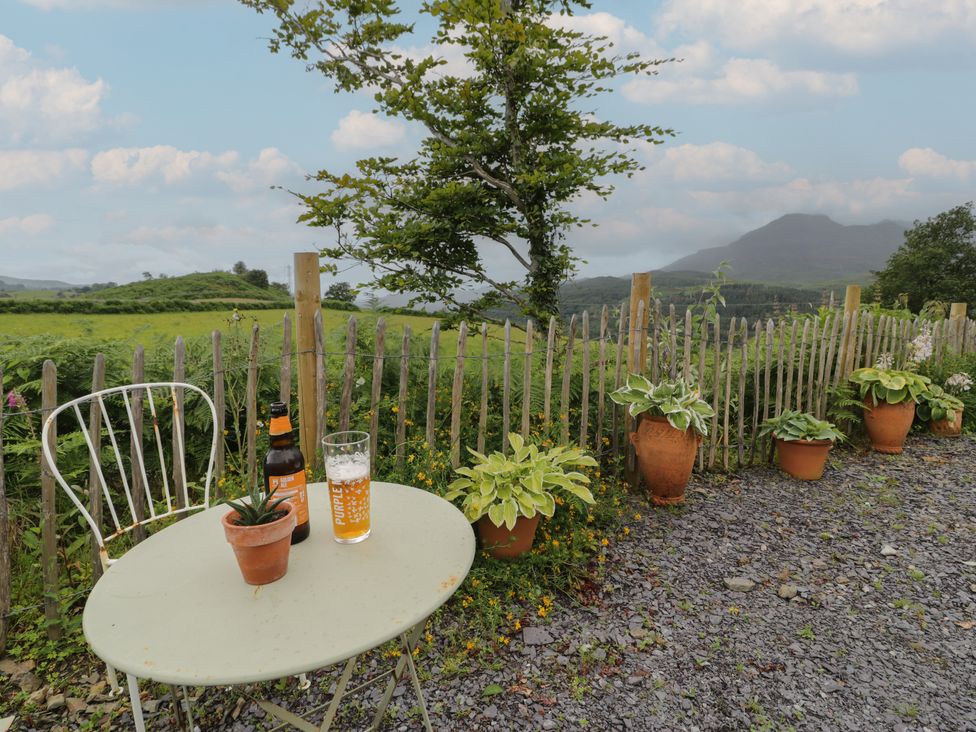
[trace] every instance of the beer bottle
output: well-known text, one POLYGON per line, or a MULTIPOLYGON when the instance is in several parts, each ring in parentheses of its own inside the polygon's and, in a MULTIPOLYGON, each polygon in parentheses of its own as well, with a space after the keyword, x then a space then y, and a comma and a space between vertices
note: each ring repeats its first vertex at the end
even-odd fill
POLYGON ((265 492, 276 491, 276 497, 286 497, 295 507, 297 522, 291 538, 291 544, 297 544, 309 536, 309 516, 304 457, 295 443, 295 438, 288 414, 287 406, 281 402, 273 402, 270 408, 271 418, 269 431, 271 446, 264 459, 265 492))

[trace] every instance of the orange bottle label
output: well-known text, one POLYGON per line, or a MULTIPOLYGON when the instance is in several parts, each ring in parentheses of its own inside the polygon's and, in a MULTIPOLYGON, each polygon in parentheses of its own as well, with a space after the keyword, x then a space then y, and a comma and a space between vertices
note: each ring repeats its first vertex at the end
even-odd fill
POLYGON ((269 490, 274 491, 277 498, 286 497, 295 507, 297 521, 296 525, 302 525, 309 520, 308 502, 305 471, 299 471, 288 475, 268 476, 269 484, 269 490))

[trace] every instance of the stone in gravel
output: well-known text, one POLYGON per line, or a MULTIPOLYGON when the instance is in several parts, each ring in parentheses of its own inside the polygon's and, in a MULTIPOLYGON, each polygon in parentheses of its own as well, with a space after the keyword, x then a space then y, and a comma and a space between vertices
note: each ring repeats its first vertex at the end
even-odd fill
POLYGON ((884 556, 894 556, 898 554, 897 550, 889 544, 884 544, 881 549, 881 554, 884 556))
POLYGON ((47 712, 55 711, 64 707, 65 705, 65 698, 64 694, 54 694, 48 698, 46 708, 47 712))
POLYGON ((778 590, 778 596, 783 599, 789 600, 797 596, 798 592, 798 586, 791 584, 782 584, 778 590))
POLYGON ((87 707, 87 703, 83 699, 72 697, 66 698, 66 707, 69 714, 73 715, 83 710, 87 707))
POLYGON ((638 639, 644 638, 648 635, 648 631, 643 628, 639 627, 633 627, 628 631, 633 638, 638 639))
POLYGON ((47 688, 41 688, 31 693, 28 698, 29 703, 37 707, 41 706, 45 702, 47 694, 47 688))
POLYGON ((606 661, 607 656, 607 651, 603 648, 597 648, 592 654, 594 659, 600 662, 606 661))
POLYGON ((542 729, 549 730, 556 729, 557 725, 555 721, 551 719, 545 719, 542 724, 542 729))
POLYGON ((522 628, 523 641, 527 646, 542 645, 552 643, 554 639, 548 631, 544 628, 532 626, 522 628))
POLYGON ((849 578, 842 575, 840 575, 835 578, 834 583, 841 585, 849 583, 849 578))
POLYGON ((19 687, 22 692, 29 693, 41 688, 42 684, 40 679, 32 671, 24 671, 12 677, 11 681, 19 687))
POLYGON ((825 692, 830 693, 837 692, 841 690, 844 686, 843 682, 831 680, 825 683, 823 688, 825 692))
POLYGON ((498 707, 494 704, 490 704, 483 712, 483 716, 488 719, 493 719, 497 716, 498 712, 498 707))
POLYGON ((87 697, 89 701, 94 699, 104 693, 107 683, 106 681, 99 681, 91 686, 87 697))
POLYGON ((727 588, 732 591, 745 592, 751 591, 755 587, 755 582, 745 577, 733 577, 729 578, 725 578, 724 583, 727 588))

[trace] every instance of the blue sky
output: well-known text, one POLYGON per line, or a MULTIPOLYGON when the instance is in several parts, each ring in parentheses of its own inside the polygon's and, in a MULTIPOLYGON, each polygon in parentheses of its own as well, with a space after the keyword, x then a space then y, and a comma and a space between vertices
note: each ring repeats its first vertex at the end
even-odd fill
MULTIPOLYGON (((302 176, 325 166, 336 171, 369 154, 411 155, 420 133, 405 123, 373 116, 368 95, 335 95, 327 79, 306 72, 298 61, 268 53, 265 41, 274 21, 227 0, 0 0, 0 274, 77 282, 138 280, 144 271, 174 275, 196 270, 227 269, 239 258, 283 280, 293 252, 328 244, 327 234, 294 223, 299 210, 291 196, 269 185, 315 190, 302 176)), ((663 146, 636 152, 648 168, 632 181, 622 180, 610 202, 582 199, 577 205, 600 226, 571 233, 570 242, 587 262, 581 275, 615 275, 662 266, 688 252, 721 244, 788 212, 824 213, 843 223, 922 219, 972 198, 976 174, 974 71, 976 67, 976 0, 925 3, 905 0, 670 0, 659 2, 598 1, 571 21, 574 27, 609 36, 620 49, 684 58, 650 81, 623 79, 594 111, 619 121, 646 121, 681 132, 663 146)), ((411 45, 424 50, 430 39, 421 34, 411 45)), ((403 2, 406 16, 415 16, 416 3, 403 2)))

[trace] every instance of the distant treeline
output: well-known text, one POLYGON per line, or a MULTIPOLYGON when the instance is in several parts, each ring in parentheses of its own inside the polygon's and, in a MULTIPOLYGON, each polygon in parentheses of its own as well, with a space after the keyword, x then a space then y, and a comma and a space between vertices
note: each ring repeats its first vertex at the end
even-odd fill
POLYGON ((190 312, 242 309, 251 310, 293 308, 293 301, 267 301, 240 303, 229 301, 216 301, 198 302, 171 300, 73 300, 0 300, 0 313, 21 313, 26 314, 49 313, 74 314, 144 314, 174 312, 190 312))

